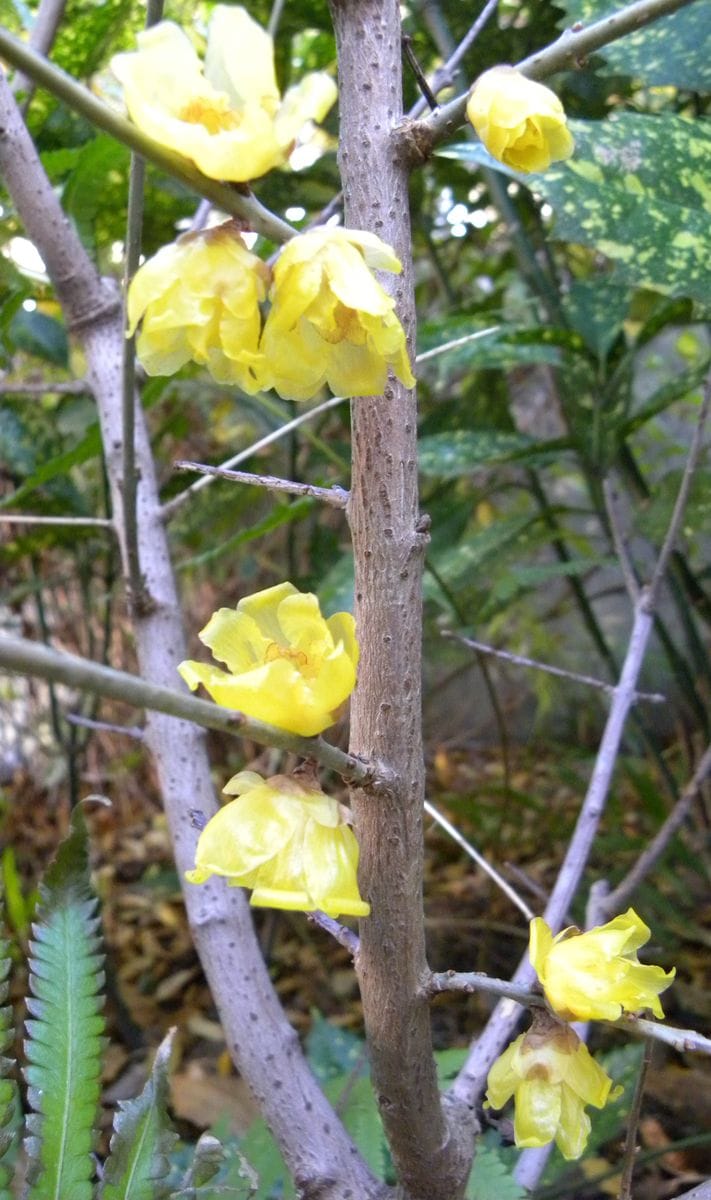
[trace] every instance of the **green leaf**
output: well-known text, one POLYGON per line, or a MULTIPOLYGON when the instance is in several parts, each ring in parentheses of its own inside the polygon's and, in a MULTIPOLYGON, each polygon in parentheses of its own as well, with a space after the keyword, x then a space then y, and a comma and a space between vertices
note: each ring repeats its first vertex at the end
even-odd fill
POLYGON ((708 264, 711 259, 711 182, 704 168, 711 155, 711 130, 707 122, 693 121, 671 114, 652 116, 626 112, 604 121, 570 121, 577 145, 572 159, 540 176, 519 176, 519 180, 543 196, 555 210, 554 237, 593 246, 617 264, 613 279, 651 288, 676 296, 690 296, 708 305, 711 301, 708 264))
POLYGON ((421 473, 428 477, 453 478, 470 473, 475 466, 509 460, 513 452, 528 449, 536 445, 532 439, 522 434, 489 429, 461 430, 422 436, 419 445, 419 464, 421 473))
POLYGON ((513 1176, 514 1156, 502 1150, 488 1134, 478 1142, 473 1165, 465 1193, 466 1200, 524 1200, 527 1194, 526 1190, 517 1183, 513 1176))
POLYGON ((308 1060, 317 1079, 322 1083, 333 1079, 340 1078, 354 1070, 364 1059, 364 1042, 352 1031, 335 1026, 319 1013, 314 1013, 313 1022, 306 1041, 306 1048, 308 1060))
POLYGON ((151 1075, 140 1095, 132 1100, 119 1103, 119 1109, 115 1115, 109 1155, 105 1163, 104 1176, 99 1192, 99 1200, 160 1200, 170 1192, 167 1178, 169 1167, 168 1155, 177 1138, 167 1114, 168 1078, 173 1039, 176 1031, 171 1030, 158 1048, 151 1075))
POLYGON ((20 307, 10 322, 7 335, 17 348, 58 366, 64 367, 68 366, 68 340, 63 324, 39 311, 29 311, 20 307))
MULTIPOLYGON (((17 1090, 13 1080, 9 1077, 14 1067, 13 1060, 5 1056, 5 1052, 11 1047, 14 1036, 14 1024, 12 1007, 6 1005, 9 989, 8 978, 11 967, 10 945, 7 940, 0 937, 0 1200, 10 1200, 11 1167, 10 1163, 16 1140, 15 1120, 16 1094, 17 1090)), ((3 916, 2 905, 0 901, 0 922, 3 916)))
MULTIPOLYGON (((606 60, 610 69, 616 73, 634 76, 647 85, 672 85, 682 89, 704 91, 711 89, 711 57, 708 52, 708 5, 702 0, 696 2, 645 27, 635 31, 595 52, 606 60)), ((608 15, 615 6, 610 0, 557 0, 566 13, 566 26, 580 21, 587 25, 608 15)))
MULTIPOLYGON (((498 518, 488 527, 464 538, 457 544, 437 553, 434 549, 431 556, 437 572, 450 587, 458 584, 468 576, 481 571, 482 567, 492 560, 511 550, 537 522, 539 518, 526 515, 498 518)), ((436 582, 425 577, 425 592, 428 598, 440 599, 440 590, 436 582)))
POLYGON ((621 330, 622 324, 627 314, 631 294, 629 288, 612 283, 609 279, 596 277, 588 280, 574 280, 565 298, 565 312, 572 326, 582 337, 589 348, 600 360, 604 360, 621 330))
POLYGON ((342 1076, 324 1089, 339 1114, 345 1127, 367 1163, 378 1177, 383 1177, 390 1162, 390 1155, 382 1122, 368 1072, 354 1079, 352 1074, 342 1076))
POLYGON ((98 1110, 104 1022, 100 1010, 103 979, 95 898, 90 894, 86 833, 81 807, 74 810, 70 834, 62 845, 40 888, 40 902, 30 948, 30 967, 26 1053, 29 1064, 25 1070, 30 1106, 36 1111, 28 1118, 29 1200, 92 1200, 94 1129, 98 1110))
POLYGON ((0 501, 0 510, 6 507, 15 507, 40 487, 58 479, 63 479, 72 468, 83 463, 99 454, 101 446, 98 424, 93 424, 80 441, 70 449, 55 456, 41 466, 13 492, 10 493, 0 501))

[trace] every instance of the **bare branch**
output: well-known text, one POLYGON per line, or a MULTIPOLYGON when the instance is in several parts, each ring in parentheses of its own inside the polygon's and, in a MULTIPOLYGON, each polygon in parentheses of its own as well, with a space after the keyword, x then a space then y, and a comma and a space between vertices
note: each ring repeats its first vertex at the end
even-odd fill
MULTIPOLYGON (((29 34, 29 46, 40 55, 47 56, 54 42, 66 5, 66 0, 41 0, 29 34)), ((17 71, 11 82, 12 92, 20 101, 20 93, 23 93, 20 106, 25 114, 34 93, 34 84, 31 78, 17 71)))
MULTIPOLYGON (((316 407, 304 412, 231 457, 221 464, 219 470, 227 470, 248 459, 254 454, 284 437, 289 433, 322 413, 347 402, 345 397, 332 397, 316 407)), ((164 520, 170 520, 178 510, 197 493, 214 481, 214 476, 209 474, 191 484, 182 492, 163 505, 162 512, 164 520)))
POLYGON ((622 1162, 622 1175, 619 1190, 619 1200, 632 1200, 632 1182, 637 1152, 637 1135, 647 1077, 651 1063, 653 1046, 651 1041, 647 1041, 645 1045, 643 1059, 641 1063, 627 1120, 627 1124, 622 1162))
MULTIPOLYGON (((633 626, 619 681, 615 691, 593 771, 574 831, 544 914, 546 920, 556 932, 560 927, 579 885, 603 813, 621 744, 625 721, 634 700, 636 686, 653 626, 655 604, 661 579, 658 563, 653 575, 653 586, 642 589, 634 614, 633 626)), ((451 1090, 458 1098, 468 1098, 472 1103, 483 1090, 491 1064, 504 1048, 519 1020, 521 1010, 511 999, 505 999, 498 1004, 485 1029, 473 1047, 464 1066, 451 1090)), ((687 497, 691 480, 699 459, 703 442, 703 432, 711 399, 711 388, 707 386, 699 413, 679 494, 687 497)), ((519 965, 511 981, 516 985, 529 985, 535 975, 527 957, 519 965)), ((673 542, 667 534, 659 559, 664 567, 673 548, 673 542)), ((670 532, 679 527, 681 518, 677 502, 670 524, 670 532)))
MULTIPOLYGON (((437 70, 431 83, 431 90, 436 96, 441 89, 451 84, 460 63, 494 13, 498 5, 498 0, 487 0, 481 12, 473 23, 470 29, 453 52, 449 56, 444 64, 437 70)), ((427 102, 424 98, 420 98, 411 109, 408 116, 413 119, 419 116, 427 106, 427 102)), ((426 21, 431 4, 426 0, 422 5, 423 15, 426 21)))
MULTIPOLYGON (((497 648, 492 647, 451 631, 442 631, 442 637, 457 641, 466 646, 478 652, 495 656, 511 663, 536 669, 566 679, 602 690, 609 694, 615 693, 615 685, 584 675, 547 664, 497 648)), ((667 697, 659 693, 635 692, 635 700, 643 700, 648 702, 661 703, 666 702, 667 697)))
POLYGON ((93 662, 76 655, 56 651, 40 643, 4 634, 0 639, 0 666, 7 670, 31 675, 191 722, 202 727, 215 729, 293 753, 303 758, 313 758, 326 768, 336 771, 344 778, 377 788, 388 786, 387 768, 375 768, 347 754, 319 738, 302 738, 264 723, 246 718, 242 714, 171 688, 151 683, 138 676, 93 662))
POLYGON ((355 960, 359 952, 359 939, 357 934, 326 914, 320 911, 306 913, 309 920, 331 935, 338 943, 348 950, 351 955, 355 960))
POLYGON ((47 381, 43 382, 7 382, 3 380, 0 383, 0 395, 44 395, 61 394, 78 395, 87 393, 91 389, 85 380, 75 380, 64 382, 47 381))
POLYGON ((183 460, 173 463, 176 470, 191 471, 249 485, 262 487, 270 491, 280 492, 311 497, 336 508, 345 509, 348 502, 348 492, 338 485, 333 485, 329 488, 287 480, 272 476, 241 472, 183 460))
POLYGON ((58 526, 76 527, 103 528, 115 532, 113 523, 110 519, 51 516, 25 514, 0 513, 0 524, 6 524, 58 526))
POLYGON ((651 842, 628 873, 616 888, 598 901, 597 910, 603 920, 622 910, 646 876, 652 871, 676 833, 684 823, 692 806, 698 797, 702 786, 711 771, 711 746, 709 746, 700 760, 690 781, 684 789, 673 809, 651 842))
MULTIPOLYGON (((694 0, 634 0, 636 1, 585 28, 565 31, 555 42, 516 64, 518 70, 530 78, 540 80, 562 70, 574 68, 593 52, 622 37, 688 5, 694 0)), ((429 155, 437 145, 449 138, 464 123, 466 106, 469 96, 468 92, 451 101, 436 112, 416 123, 410 122, 400 129, 404 152, 416 145, 418 157, 415 165, 429 155)))
POLYGON ((534 914, 517 892, 499 872, 471 845, 448 819, 433 805, 428 801, 424 801, 425 810, 493 881, 496 885, 520 911, 528 921, 533 920, 534 914))
POLYGON ((608 475, 602 482, 602 489, 605 507, 613 543, 628 595, 633 607, 638 603, 640 590, 624 532, 622 528, 619 511, 619 496, 608 475))
MULTIPOLYGON (((410 1200, 449 1200, 462 1191, 473 1152, 474 1113, 467 1105, 443 1110, 433 1058, 429 1008, 419 989, 426 967, 422 902, 424 769, 421 724, 421 585, 426 534, 419 529, 415 394, 391 378, 382 397, 358 397, 352 402, 352 475, 348 515, 354 544, 356 617, 361 648, 358 684, 351 703, 351 753, 384 755, 396 774, 386 804, 375 804, 365 788, 352 793, 360 844, 362 888, 372 905, 372 915, 361 923, 358 968, 374 1085, 403 1193, 410 1200)), ((414 298, 407 167, 393 155, 392 132, 402 115, 402 64, 400 11, 396 0, 330 0, 338 50, 341 123, 339 156, 347 226, 373 231, 393 247, 403 265, 403 273, 387 281, 410 341, 414 340, 414 298)))
POLYGON ((455 992, 470 994, 481 991, 490 994, 515 1000, 518 1004, 529 1007, 545 1007, 546 1003, 542 993, 533 991, 530 987, 517 987, 513 983, 493 978, 479 972, 461 972, 451 970, 442 972, 433 972, 426 979, 423 985, 423 991, 429 998, 446 992, 455 992))

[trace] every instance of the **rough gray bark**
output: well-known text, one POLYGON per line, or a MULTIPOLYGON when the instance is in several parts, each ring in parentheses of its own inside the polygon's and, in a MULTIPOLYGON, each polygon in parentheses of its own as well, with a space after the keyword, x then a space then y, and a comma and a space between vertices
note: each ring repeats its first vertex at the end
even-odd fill
MULTIPOLYGON (((216 879, 200 887, 183 885, 190 927, 236 1064, 254 1094, 278 1142, 299 1189, 314 1200, 369 1200, 381 1194, 381 1185, 375 1181, 310 1072, 272 986, 255 937, 244 893, 216 879)), ((124 331, 121 307, 116 291, 99 278, 46 177, 4 77, 0 73, 0 170, 28 235, 43 258, 72 332, 80 339, 87 358, 88 378, 97 402, 115 518, 124 557, 121 514, 121 363, 124 331)), ((134 620, 136 651, 143 676, 153 682, 176 687, 176 664, 187 655, 180 611, 161 512, 152 455, 142 410, 136 406, 136 463, 140 478, 137 497, 140 563, 154 610, 134 620)), ((190 823, 189 810, 200 807, 208 816, 217 809, 202 729, 156 712, 146 713, 146 742, 152 755, 171 830, 179 875, 193 865, 196 834, 190 823)))
MULTIPOLYGON (((473 1148, 474 1119, 466 1104, 449 1116, 442 1108, 432 1053, 429 1007, 420 986, 427 973, 422 902, 424 769, 421 727, 421 581, 427 533, 418 511, 416 399, 414 393, 392 379, 382 397, 357 398, 352 405, 352 481, 348 511, 355 556, 355 611, 361 652, 358 685, 351 704, 351 753, 381 760, 392 770, 396 781, 387 794, 374 797, 367 789, 353 790, 353 801, 361 847, 361 881, 373 913, 361 926, 358 968, 375 1087, 404 1194, 415 1200, 455 1200, 464 1184, 473 1148)), ((393 247, 403 264, 403 275, 382 281, 397 298, 399 314, 412 340, 415 322, 407 167, 396 158, 392 132, 402 118, 400 17, 397 0, 331 0, 338 47, 341 131, 339 156, 347 227, 372 231, 393 247)))

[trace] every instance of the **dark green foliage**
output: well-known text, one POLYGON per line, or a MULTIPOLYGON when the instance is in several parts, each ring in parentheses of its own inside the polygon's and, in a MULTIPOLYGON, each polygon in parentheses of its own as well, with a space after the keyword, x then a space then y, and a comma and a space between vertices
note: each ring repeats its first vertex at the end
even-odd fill
MULTIPOLYGON (((632 32, 619 42, 608 45, 598 53, 613 70, 626 75, 634 75, 646 86, 673 85, 681 89, 705 91, 711 87, 711 62, 707 51, 708 23, 708 7, 703 0, 697 0, 693 4, 667 16, 651 26, 632 32)), ((579 20, 587 24, 605 17, 613 8, 609 0, 558 0, 559 6, 565 10, 567 25, 579 20)))
POLYGON ((62 1195, 75 1200, 91 1200, 92 1190, 94 1130, 98 1111, 104 1020, 101 1014, 102 956, 99 950, 97 902, 89 890, 86 832, 80 807, 73 814, 72 829, 40 888, 40 900, 30 948, 30 969, 26 1053, 29 1065, 25 1069, 30 1104, 35 1111, 28 1119, 29 1200, 48 1200, 62 1195))
POLYGON ((177 1139, 167 1115, 168 1077, 174 1030, 161 1043, 156 1056, 151 1075, 142 1092, 136 1099, 121 1103, 114 1119, 114 1131, 111 1139, 110 1152, 105 1164, 103 1181, 99 1190, 100 1200, 161 1200, 168 1195, 169 1154, 177 1139))

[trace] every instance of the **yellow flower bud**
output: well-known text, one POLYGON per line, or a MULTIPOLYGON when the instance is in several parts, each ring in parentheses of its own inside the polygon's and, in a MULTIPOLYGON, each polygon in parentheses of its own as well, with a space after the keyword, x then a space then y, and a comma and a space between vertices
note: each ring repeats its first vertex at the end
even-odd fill
POLYGON ((281 97, 275 80, 273 39, 239 6, 217 5, 211 13, 204 70, 189 38, 172 22, 163 21, 138 35, 139 51, 114 56, 111 67, 123 86, 125 102, 132 120, 155 140, 193 161, 204 174, 212 178, 243 182, 254 179, 285 162, 302 128, 309 120, 321 121, 333 104, 337 94, 335 82, 324 72, 311 73, 281 97))
POLYGON ((474 84, 467 105, 467 116, 485 146, 494 158, 522 173, 545 171, 553 161, 568 159, 574 151, 574 140, 567 127, 564 109, 556 94, 541 84, 527 78, 511 66, 501 65, 484 72, 474 84))
POLYGON ((320 910, 334 917, 344 914, 367 917, 371 908, 360 896, 357 880, 359 849, 353 830, 344 822, 340 805, 317 788, 287 776, 275 776, 267 780, 252 772, 242 772, 229 781, 224 792, 240 797, 226 804, 206 825, 198 841, 195 870, 185 873, 189 883, 201 884, 214 874, 226 877, 230 885, 253 889, 251 905, 307 911, 320 910))
POLYGON ((326 384, 337 394, 351 396, 380 394, 386 385, 388 366, 408 388, 415 384, 409 361, 404 331, 395 313, 395 302, 376 280, 372 268, 400 273, 401 265, 391 248, 371 233, 328 226, 293 238, 282 250, 275 264, 271 307, 260 344, 265 360, 265 386, 273 386, 284 399, 308 400, 326 384))
POLYGON ((537 1014, 530 1032, 519 1036, 492 1066, 487 1083, 486 1106, 500 1109, 513 1095, 515 1104, 514 1133, 516 1145, 527 1148, 543 1146, 554 1140, 564 1158, 569 1160, 579 1158, 585 1148, 591 1125, 585 1110, 586 1104, 599 1108, 621 1095, 622 1087, 611 1090, 612 1080, 595 1061, 573 1030, 542 1014, 537 1014))
POLYGON ((314 736, 335 722, 339 708, 354 689, 359 652, 353 616, 342 611, 324 620, 316 595, 300 593, 291 583, 286 582, 241 599, 235 610, 223 608, 216 612, 198 636, 218 660, 226 663, 229 674, 217 667, 193 661, 183 661, 177 669, 192 691, 201 683, 217 703, 301 736, 314 736))
POLYGON ((140 267, 129 286, 127 301, 129 334, 143 321, 136 346, 138 358, 149 375, 171 375, 190 360, 204 366, 219 383, 236 384, 251 395, 260 389, 258 347, 261 325, 259 303, 265 299, 269 276, 268 266, 246 248, 234 221, 203 232, 183 235, 140 267))
POLYGON ((529 957, 543 987, 546 999, 557 1014, 567 1020, 616 1019, 624 1012, 637 1012, 648 1007, 659 1019, 664 1016, 658 996, 673 980, 676 971, 665 972, 661 967, 639 964, 636 951, 650 938, 650 931, 631 907, 626 913, 603 925, 581 934, 572 929, 566 929, 555 937, 544 920, 536 918, 531 922, 529 957))

